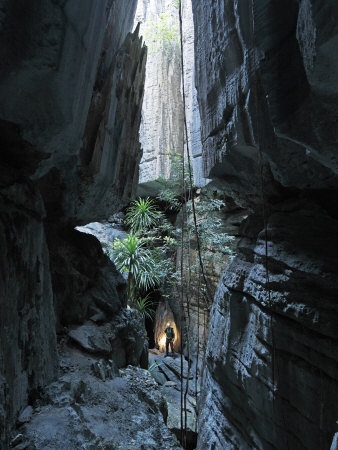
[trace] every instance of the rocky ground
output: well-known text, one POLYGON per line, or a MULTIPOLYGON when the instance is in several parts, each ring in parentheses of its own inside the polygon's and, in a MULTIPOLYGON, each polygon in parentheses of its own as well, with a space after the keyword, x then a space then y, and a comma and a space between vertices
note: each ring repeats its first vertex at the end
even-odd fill
MULTIPOLYGON (((180 355, 176 353, 167 357, 162 353, 155 349, 151 349, 149 353, 149 365, 151 374, 160 386, 160 391, 164 397, 168 405, 168 414, 167 427, 179 437, 181 433, 181 383, 180 379, 181 369, 181 360, 180 355)), ((196 386, 194 374, 192 369, 188 375, 188 362, 183 358, 183 392, 186 393, 187 406, 186 410, 187 432, 187 440, 188 448, 195 448, 197 436, 196 411, 196 398, 195 391, 197 387, 197 394, 200 390, 198 381, 196 386), (189 376, 189 382, 187 382, 189 376)), ((183 416, 185 421, 185 413, 183 416)))
POLYGON ((165 397, 149 371, 132 366, 118 370, 114 362, 101 359, 67 343, 64 347, 61 342, 60 353, 60 375, 58 381, 51 384, 42 392, 36 392, 29 405, 20 414, 11 445, 16 450, 58 450, 62 448, 69 450, 82 449, 93 449, 131 450, 136 449, 152 450, 182 449, 175 436, 167 427, 168 409, 165 397))

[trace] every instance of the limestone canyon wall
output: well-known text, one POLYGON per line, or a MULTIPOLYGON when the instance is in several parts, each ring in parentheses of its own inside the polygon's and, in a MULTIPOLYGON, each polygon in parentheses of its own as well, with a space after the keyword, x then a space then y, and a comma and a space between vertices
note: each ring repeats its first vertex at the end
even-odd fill
POLYGON ((148 0, 144 2, 139 2, 134 23, 141 22, 140 34, 145 34, 145 43, 149 48, 146 69, 145 93, 142 111, 142 120, 140 130, 140 140, 143 151, 143 155, 140 165, 140 183, 152 181, 160 177, 168 178, 170 174, 170 161, 169 152, 181 153, 183 141, 183 114, 181 94, 180 51, 178 36, 178 10, 172 0, 148 0), (173 38, 165 45, 159 44, 161 32, 156 32, 157 25, 161 20, 162 16, 165 22, 175 29, 173 38), (154 33, 156 41, 151 40, 152 33, 154 33))
MULTIPOLYGON (((144 187, 155 188, 156 184, 150 183, 160 177, 169 178, 171 174, 171 163, 169 152, 182 153, 184 147, 183 136, 183 111, 181 65, 180 49, 178 4, 173 0, 147 0, 138 2, 138 6, 135 18, 135 23, 141 22, 140 34, 145 36, 146 44, 149 48, 146 70, 145 93, 142 111, 142 120, 140 130, 140 140, 143 151, 143 155, 140 165, 140 183, 147 183, 144 187), (165 17, 165 21, 173 30, 173 37, 169 45, 155 45, 151 40, 151 33, 161 21, 161 17, 165 17)), ((205 185, 206 181, 203 175, 201 154, 202 150, 200 131, 200 120, 194 76, 194 29, 191 0, 183 2, 182 10, 184 67, 187 123, 190 148, 193 164, 195 185, 200 186, 205 185)), ((161 41, 160 32, 156 40, 161 41)), ((144 192, 141 187, 140 193, 144 192)))
POLYGON ((193 0, 195 32, 196 83, 200 108, 205 175, 214 179, 238 205, 250 209, 251 213, 241 227, 238 255, 224 273, 218 285, 211 314, 204 391, 200 406, 198 449, 285 449, 322 449, 330 447, 338 415, 337 388, 338 371, 337 336, 338 315, 336 299, 338 272, 336 251, 338 247, 337 183, 337 106, 338 94, 336 49, 338 44, 337 22, 338 10, 337 2, 310 0, 276 2, 271 0, 221 0, 213 2, 193 0))
POLYGON ((136 1, 104 0, 98 2, 70 0, 63 2, 37 0, 33 2, 0 0, 0 52, 2 64, 0 69, 1 183, 1 234, 0 369, 0 432, 2 445, 6 448, 9 430, 21 408, 37 396, 40 388, 57 375, 56 326, 59 331, 71 324, 81 325, 92 315, 99 314, 103 322, 120 313, 126 304, 124 282, 102 251, 97 239, 73 230, 74 226, 107 217, 127 203, 134 194, 138 178, 138 165, 141 155, 138 138, 144 82, 146 52, 137 31, 130 33, 136 8, 136 1))

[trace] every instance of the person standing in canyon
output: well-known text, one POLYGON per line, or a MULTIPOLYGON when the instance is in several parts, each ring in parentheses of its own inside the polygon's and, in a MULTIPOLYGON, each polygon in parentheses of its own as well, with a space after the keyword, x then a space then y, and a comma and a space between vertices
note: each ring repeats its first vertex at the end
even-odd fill
POLYGON ((175 334, 170 322, 168 322, 165 330, 166 338, 166 356, 169 356, 169 352, 168 351, 170 345, 171 350, 171 354, 175 353, 174 352, 173 345, 173 341, 175 337, 175 334))

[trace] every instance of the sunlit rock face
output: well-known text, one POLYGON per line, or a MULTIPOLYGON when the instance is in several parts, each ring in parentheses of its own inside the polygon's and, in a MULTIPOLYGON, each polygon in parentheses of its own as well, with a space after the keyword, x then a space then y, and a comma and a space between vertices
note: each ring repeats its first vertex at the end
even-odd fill
POLYGON ((0 52, 3 63, 0 70, 1 182, 1 232, 0 373, 0 433, 3 447, 8 448, 8 431, 22 407, 36 398, 41 387, 55 377, 57 364, 55 324, 61 329, 74 321, 79 323, 100 313, 93 297, 100 301, 104 320, 108 321, 125 306, 124 281, 117 276, 95 238, 89 239, 72 230, 74 226, 107 217, 127 203, 134 194, 138 177, 138 163, 141 156, 138 136, 143 92, 146 51, 136 31, 130 35, 137 1, 56 1, 12 2, 3 0, 1 4, 0 24, 1 34, 0 52))
POLYGON ((306 0, 281 2, 263 1, 232 1, 208 2, 193 0, 195 36, 196 82, 202 127, 203 157, 207 176, 212 177, 238 205, 251 208, 253 214, 242 224, 238 255, 223 275, 219 283, 210 320, 207 369, 199 423, 199 449, 270 448, 314 449, 330 447, 338 414, 336 397, 337 385, 337 257, 335 252, 338 236, 336 198, 338 190, 337 173, 337 102, 338 98, 337 61, 333 56, 338 39, 334 18, 338 16, 338 5, 333 1, 322 2, 306 0))
MULTIPOLYGON (((148 47, 148 56, 146 69, 145 93, 142 111, 142 119, 140 131, 140 140, 143 152, 140 168, 140 184, 148 183, 148 193, 153 194, 159 189, 153 184, 149 183, 159 177, 169 178, 171 174, 171 167, 170 152, 182 154, 183 148, 186 148, 183 136, 183 107, 179 25, 178 3, 172 0, 139 0, 134 24, 141 23, 140 33, 144 36, 145 42, 148 47), (159 33, 155 31, 162 18, 171 31, 173 35, 169 42, 162 46, 151 41, 151 36, 156 35, 157 41, 161 41, 161 36, 165 36, 165 32, 159 33)), ((202 186, 207 182, 203 175, 201 158, 202 150, 200 134, 200 120, 194 78, 194 29, 191 4, 190 0, 183 3, 182 11, 184 66, 186 112, 189 142, 194 174, 195 185, 202 186)))
POLYGON ((148 56, 146 68, 145 93, 142 111, 142 119, 140 131, 140 140, 143 151, 143 155, 140 166, 140 183, 155 180, 160 176, 166 178, 170 177, 170 161, 169 152, 182 153, 183 139, 183 113, 181 93, 180 50, 178 31, 179 30, 178 11, 173 1, 169 0, 159 2, 155 0, 138 1, 138 6, 134 23, 141 22, 141 34, 145 35, 145 42, 148 47, 148 56), (160 35, 165 33, 157 32, 156 28, 163 16, 165 24, 174 27, 174 34, 167 44, 162 46, 157 42, 151 42, 150 37, 153 32, 157 41, 161 39, 160 35))

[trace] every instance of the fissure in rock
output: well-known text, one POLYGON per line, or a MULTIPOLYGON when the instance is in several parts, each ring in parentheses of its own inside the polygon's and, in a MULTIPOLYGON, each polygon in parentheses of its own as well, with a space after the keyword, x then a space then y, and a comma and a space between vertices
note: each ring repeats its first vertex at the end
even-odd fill
POLYGON ((13 2, 2 0, 0 7, 0 140, 0 231, 1 254, 0 299, 0 449, 32 449, 87 448, 136 449, 336 449, 338 445, 337 260, 337 108, 338 94, 336 49, 338 8, 335 0, 242 1, 162 0, 106 0, 13 2))

